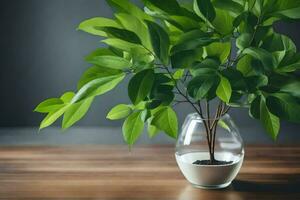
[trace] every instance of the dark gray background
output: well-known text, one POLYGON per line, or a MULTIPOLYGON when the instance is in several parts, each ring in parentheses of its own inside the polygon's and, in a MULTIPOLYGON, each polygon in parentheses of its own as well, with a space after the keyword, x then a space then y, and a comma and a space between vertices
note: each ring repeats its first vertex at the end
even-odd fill
MULTIPOLYGON (((42 118, 40 114, 31 112, 37 104, 48 97, 56 97, 67 91, 76 89, 76 84, 82 73, 90 66, 83 61, 83 57, 93 50, 101 45, 98 38, 76 30, 77 25, 85 19, 97 16, 112 17, 112 12, 103 0, 5 0, 1 0, 0 15, 1 22, 0 35, 1 48, 0 53, 1 62, 0 83, 1 96, 0 101, 0 122, 2 141, 0 137, 0 144, 10 143, 43 142, 55 143, 67 140, 71 143, 94 143, 115 143, 122 142, 119 128, 121 125, 121 121, 113 122, 105 119, 107 111, 116 104, 128 102, 126 84, 119 85, 114 91, 97 98, 86 117, 74 128, 68 131, 70 136, 58 136, 60 131, 54 127, 41 132, 42 136, 35 137, 36 128, 29 128, 23 129, 23 127, 37 127, 42 118), (16 138, 25 134, 32 136, 27 138, 16 138), (94 128, 81 128, 84 127, 100 127, 100 129, 94 128), (52 135, 45 136, 49 131, 52 135), (92 135, 86 136, 86 131, 92 135), (118 136, 118 140, 113 136, 114 134, 118 136), (102 137, 96 140, 92 137, 102 137)), ((248 117, 247 110, 239 109, 232 109, 231 115, 239 126, 246 142, 262 143, 271 141, 265 134, 258 122, 248 117)), ((300 142, 299 125, 283 122, 278 142, 283 143, 300 142)), ((300 22, 296 23, 287 23, 276 25, 277 29, 293 38, 298 47, 300 47, 299 28, 300 22)), ((187 113, 192 111, 188 105, 176 108, 181 123, 187 113)), ((157 138, 154 142, 170 142, 166 137, 162 136, 157 138)))

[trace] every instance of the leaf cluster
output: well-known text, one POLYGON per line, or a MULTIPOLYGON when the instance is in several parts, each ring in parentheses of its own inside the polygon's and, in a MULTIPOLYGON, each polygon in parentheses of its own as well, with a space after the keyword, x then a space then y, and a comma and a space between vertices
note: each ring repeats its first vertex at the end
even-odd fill
POLYGON ((132 104, 120 104, 111 109, 107 116, 108 119, 115 120, 124 119, 123 130, 124 140, 131 146, 136 142, 146 126, 150 137, 155 136, 160 130, 173 138, 177 138, 178 124, 176 114, 173 109, 173 105, 182 102, 190 103, 196 110, 196 103, 217 99, 231 107, 248 107, 250 116, 261 121, 266 130, 272 138, 276 139, 280 126, 280 119, 296 122, 300 122, 300 81, 297 72, 300 67, 300 56, 293 41, 285 35, 276 32, 273 27, 274 23, 280 20, 287 20, 292 21, 300 18, 300 0, 191 0, 187 1, 165 0, 143 0, 144 10, 127 0, 106 0, 114 11, 114 19, 96 17, 83 21, 77 29, 100 37, 102 43, 106 44, 106 48, 99 48, 86 57, 86 61, 92 65, 83 75, 78 84, 78 89, 76 93, 68 92, 59 98, 51 98, 38 105, 35 111, 48 114, 42 122, 40 128, 46 128, 63 115, 62 127, 66 130, 85 115, 95 97, 99 96, 115 88, 126 76, 130 77, 128 88, 128 95, 132 104))

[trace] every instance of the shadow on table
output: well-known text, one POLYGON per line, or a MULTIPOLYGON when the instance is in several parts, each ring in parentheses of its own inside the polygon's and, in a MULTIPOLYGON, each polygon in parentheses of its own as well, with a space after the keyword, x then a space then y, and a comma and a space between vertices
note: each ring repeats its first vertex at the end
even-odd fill
POLYGON ((299 190, 300 180, 291 180, 290 178, 286 178, 286 183, 279 182, 273 181, 275 182, 255 182, 251 181, 237 180, 233 181, 229 187, 223 189, 217 190, 208 190, 198 189, 188 184, 180 192, 177 199, 180 200, 186 200, 213 199, 232 200, 255 199, 299 199, 299 190))
POLYGON ((271 182, 256 182, 240 180, 234 180, 231 185, 231 186, 227 189, 241 192, 285 192, 292 193, 299 192, 300 179, 299 181, 292 180, 294 181, 289 181, 285 183, 271 182))

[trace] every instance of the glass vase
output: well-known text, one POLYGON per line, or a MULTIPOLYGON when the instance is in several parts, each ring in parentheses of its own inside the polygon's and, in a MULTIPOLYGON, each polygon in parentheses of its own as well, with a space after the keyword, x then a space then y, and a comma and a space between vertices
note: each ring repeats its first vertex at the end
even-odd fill
POLYGON ((177 141, 175 155, 177 163, 182 173, 189 182, 196 187, 200 188, 213 189, 223 188, 229 186, 238 173, 242 165, 244 156, 244 149, 243 142, 237 127, 229 115, 227 114, 220 118, 216 119, 203 119, 196 113, 187 115, 180 134, 177 141), (215 130, 211 132, 207 131, 207 127, 212 127, 215 123, 215 130))

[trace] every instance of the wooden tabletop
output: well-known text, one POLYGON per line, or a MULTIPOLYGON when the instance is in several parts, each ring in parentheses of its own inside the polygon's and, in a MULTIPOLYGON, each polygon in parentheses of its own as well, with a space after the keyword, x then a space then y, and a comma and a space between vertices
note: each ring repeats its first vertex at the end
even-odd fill
POLYGON ((248 199, 300 199, 300 147, 295 146, 291 147, 283 146, 279 147, 261 146, 246 147, 245 160, 239 175, 229 188, 221 190, 205 190, 193 188, 184 178, 177 167, 174 157, 174 149, 169 146, 149 146, 135 147, 130 153, 125 146, 65 146, 63 147, 0 147, 0 199, 40 199, 44 200, 73 199, 106 199, 110 200, 125 199, 171 199, 182 200, 205 199, 220 199, 224 200, 231 199, 235 200, 248 199))

